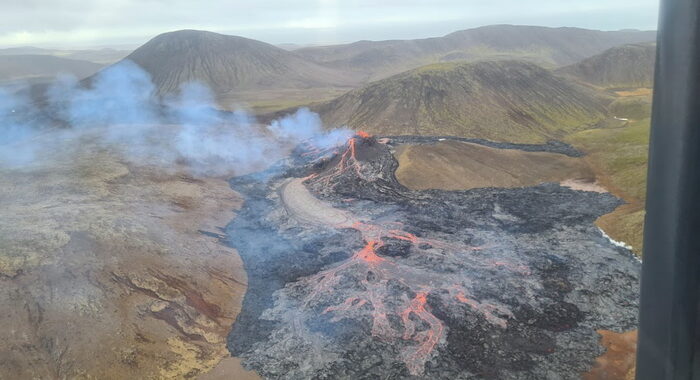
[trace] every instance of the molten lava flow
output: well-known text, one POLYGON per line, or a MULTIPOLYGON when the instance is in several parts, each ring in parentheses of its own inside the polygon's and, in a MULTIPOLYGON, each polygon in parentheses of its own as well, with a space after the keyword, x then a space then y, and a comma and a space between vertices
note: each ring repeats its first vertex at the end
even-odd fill
MULTIPOLYGON (((473 299, 463 285, 448 282, 449 275, 429 275, 402 259, 379 255, 377 251, 395 239, 410 243, 411 250, 419 254, 433 254, 441 256, 447 253, 457 254, 485 248, 468 246, 458 243, 449 243, 423 238, 403 230, 401 223, 391 222, 376 224, 361 221, 356 218, 350 218, 350 222, 334 226, 339 229, 353 229, 360 233, 365 245, 348 259, 336 266, 320 272, 305 279, 310 289, 304 300, 304 306, 311 308, 337 302, 335 296, 340 290, 353 294, 338 304, 324 307, 322 313, 332 315, 330 320, 336 322, 346 318, 360 319, 368 317, 371 321, 371 332, 374 337, 390 342, 402 341, 401 355, 411 375, 421 375, 427 362, 434 355, 435 349, 445 338, 445 324, 432 313, 429 299, 464 308, 466 304, 469 309, 482 315, 486 321, 501 328, 507 328, 507 319, 514 317, 507 308, 493 303, 473 299), (350 280, 354 280, 357 288, 345 288, 350 280), (390 316, 396 321, 393 325, 390 316)), ((323 181, 328 185, 333 178, 353 169, 359 180, 363 180, 361 163, 357 159, 357 141, 371 137, 363 132, 358 132, 356 137, 350 139, 335 166, 321 173, 308 176, 304 180, 323 181)), ((527 268, 483 258, 483 265, 491 268, 511 270, 524 273, 527 268)))
MULTIPOLYGON (((413 376, 422 374, 426 362, 431 358, 436 347, 444 337, 445 325, 432 312, 428 304, 428 295, 439 289, 418 281, 422 280, 421 275, 413 268, 396 261, 391 258, 379 256, 376 251, 384 245, 381 239, 392 238, 410 242, 412 246, 427 244, 433 247, 451 247, 454 246, 433 240, 420 238, 413 234, 396 228, 398 223, 376 224, 357 221, 349 224, 335 226, 339 228, 350 228, 360 232, 366 244, 349 259, 337 266, 321 272, 309 278, 311 289, 305 300, 307 307, 324 295, 330 296, 336 292, 335 286, 339 285, 344 276, 356 277, 358 268, 362 274, 360 284, 364 290, 361 294, 348 297, 343 303, 325 308, 322 314, 332 314, 331 320, 336 322, 346 318, 357 318, 364 314, 369 314, 372 322, 371 334, 377 338, 388 341, 399 339, 410 343, 402 350, 402 356, 409 371, 413 376), (388 287, 391 280, 415 291, 414 299, 397 302, 388 287), (400 316, 403 331, 395 329, 389 321, 389 314, 400 316)), ((458 301, 467 305, 473 310, 483 315, 487 322, 506 329, 508 318, 512 318, 510 311, 503 307, 494 304, 479 302, 466 296, 466 289, 458 285, 453 285, 445 289, 458 301)), ((464 252, 472 247, 461 247, 464 252)), ((489 265, 496 267, 495 263, 489 265)))
POLYGON ((424 291, 418 293, 405 310, 400 314, 405 328, 403 338, 405 340, 411 339, 418 342, 418 346, 407 351, 405 361, 410 373, 416 375, 422 373, 425 364, 430 357, 431 353, 439 342, 443 335, 444 326, 442 322, 430 312, 426 309, 427 293, 424 291), (425 321, 429 326, 428 330, 416 332, 417 323, 414 319, 410 319, 411 315, 415 315, 420 321, 425 321))
MULTIPOLYGON (((362 173, 362 167, 356 156, 356 149, 357 143, 371 137, 367 132, 359 131, 356 136, 351 138, 347 141, 345 150, 340 154, 339 162, 330 170, 317 176, 318 179, 323 180, 325 185, 330 185, 333 179, 337 178, 348 170, 354 170, 355 174, 361 179, 365 179, 362 173)), ((320 151, 312 146, 309 146, 306 151, 300 154, 302 157, 309 156, 318 156, 320 151)), ((318 157, 315 161, 319 159, 318 157)))
POLYGON ((371 136, 370 134, 364 131, 359 131, 355 134, 358 136, 364 139, 370 138, 371 136))
POLYGON ((382 262, 386 260, 377 255, 375 249, 380 242, 374 241, 370 241, 362 250, 357 253, 358 258, 363 261, 368 263, 372 263, 374 264, 382 262))

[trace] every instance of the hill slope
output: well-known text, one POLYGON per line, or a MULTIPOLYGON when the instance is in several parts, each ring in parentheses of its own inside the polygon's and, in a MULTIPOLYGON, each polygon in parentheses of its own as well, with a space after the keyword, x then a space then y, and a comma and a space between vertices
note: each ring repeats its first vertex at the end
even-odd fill
POLYGON ((229 36, 208 32, 188 30, 162 34, 154 38, 125 58, 134 62, 151 74, 159 94, 163 94, 177 91, 183 83, 195 81, 208 85, 218 95, 236 91, 271 88, 307 88, 350 84, 352 80, 342 73, 307 61, 293 53, 259 41, 233 36, 229 36))
POLYGON ((656 33, 652 31, 601 31, 576 28, 553 28, 532 26, 494 25, 454 32, 443 37, 411 40, 363 41, 343 45, 303 48, 294 52, 315 61, 333 67, 362 72, 369 78, 376 79, 434 62, 473 60, 487 58, 508 58, 526 59, 533 62, 550 66, 558 66, 571 64, 615 46, 630 43, 654 41, 656 33))
POLYGON ((328 125, 344 125, 378 134, 389 135, 411 134, 420 135, 448 135, 514 142, 542 142, 559 136, 585 123, 595 123, 604 117, 605 109, 600 98, 589 90, 557 76, 536 65, 518 61, 487 61, 472 63, 449 63, 427 66, 375 82, 330 101, 314 107, 328 125))
POLYGON ((63 58, 46 55, 0 55, 0 83, 21 80, 31 81, 33 82, 50 80, 60 74, 70 74, 79 78, 83 78, 93 74, 103 67, 101 64, 86 61, 63 58))
POLYGON ((651 87, 653 83, 653 77, 656 49, 655 44, 632 44, 611 48, 602 53, 586 59, 578 63, 561 68, 557 72, 575 77, 583 81, 603 87, 651 87))
POLYGON ((6 48, 0 49, 0 56, 9 55, 53 55, 54 51, 52 50, 27 46, 22 47, 18 47, 6 48))
POLYGON ((596 173, 598 179, 604 187, 617 196, 625 200, 625 204, 616 209, 615 212, 602 216, 596 223, 613 239, 624 242, 632 246, 637 253, 641 254, 643 246, 643 227, 645 210, 647 167, 648 160, 650 120, 648 114, 645 119, 633 120, 624 128, 602 128, 578 132, 566 137, 566 141, 587 154, 587 159, 596 173))
POLYGON ((120 50, 108 48, 102 48, 104 49, 90 50, 82 50, 60 51, 53 55, 74 59, 87 60, 93 62, 105 64, 111 64, 122 59, 132 52, 129 50, 120 50))

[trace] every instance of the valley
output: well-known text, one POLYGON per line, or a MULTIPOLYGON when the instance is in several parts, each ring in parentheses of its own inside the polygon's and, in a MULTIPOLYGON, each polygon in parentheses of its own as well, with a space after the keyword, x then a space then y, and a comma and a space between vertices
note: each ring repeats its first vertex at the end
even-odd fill
POLYGON ((195 30, 182 30, 159 35, 135 50, 82 50, 0 49, 0 98, 0 122, 9 132, 0 139, 0 218, 1 321, 10 328, 0 331, 0 378, 77 379, 241 379, 372 378, 501 379, 546 378, 606 380, 630 375, 634 360, 654 55, 655 32, 492 25, 425 39, 377 41, 283 49, 259 40, 195 30), (54 79, 64 73, 77 77, 68 89, 54 79))
POLYGON ((230 351, 267 378, 288 379, 334 376, 346 378, 381 374, 390 378, 450 378, 474 376, 501 379, 552 376, 575 379, 588 369, 601 352, 596 348, 599 328, 626 331, 636 324, 636 291, 640 265, 630 252, 619 251, 593 225, 593 220, 620 205, 610 194, 571 190, 552 183, 514 189, 489 188, 467 191, 409 191, 392 178, 397 165, 387 146, 370 137, 354 137, 334 152, 307 155, 301 149, 293 160, 262 175, 235 178, 231 186, 247 198, 238 216, 226 229, 249 272, 249 292, 229 339, 230 351), (582 245, 589 254, 579 255, 582 245))

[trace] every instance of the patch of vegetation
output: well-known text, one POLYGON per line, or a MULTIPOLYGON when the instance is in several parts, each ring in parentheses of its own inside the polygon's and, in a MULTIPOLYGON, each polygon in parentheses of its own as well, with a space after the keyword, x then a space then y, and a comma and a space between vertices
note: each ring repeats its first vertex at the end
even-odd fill
POLYGON ((616 89, 610 88, 612 89, 608 89, 613 92, 617 95, 622 97, 639 96, 651 96, 653 92, 653 89, 648 87, 644 87, 642 88, 634 88, 630 89, 628 88, 616 89))
POLYGON ((610 113, 618 117, 639 120, 646 118, 650 115, 651 107, 651 97, 642 96, 644 97, 625 97, 616 99, 609 107, 610 113))
POLYGON ((519 60, 531 62, 548 68, 552 68, 557 66, 556 60, 553 56, 555 53, 552 48, 548 48, 544 46, 532 46, 525 48, 504 50, 502 49, 496 49, 485 44, 473 46, 468 49, 456 50, 446 53, 437 59, 442 62, 465 61, 494 60, 519 60))
POLYGON ((588 154, 587 159, 598 175, 601 183, 614 194, 628 202, 610 214, 601 217, 598 221, 598 225, 606 231, 613 239, 626 242, 631 245, 636 253, 640 254, 642 250, 642 240, 647 171, 650 119, 647 118, 629 122, 625 127, 587 130, 570 135, 566 138, 567 142, 584 151, 588 154))
MULTIPOLYGON (((278 100, 268 100, 250 101, 248 104, 253 112, 256 114, 264 114, 276 112, 306 106, 308 105, 308 100, 304 99, 282 99, 278 100)), ((236 107, 229 107, 232 108, 236 107)))

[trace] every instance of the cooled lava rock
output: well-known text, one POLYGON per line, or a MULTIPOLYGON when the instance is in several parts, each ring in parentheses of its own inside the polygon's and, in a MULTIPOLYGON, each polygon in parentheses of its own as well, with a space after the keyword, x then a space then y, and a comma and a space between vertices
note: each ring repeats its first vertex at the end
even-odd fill
MULTIPOLYGON (((408 256, 413 245, 410 241, 405 240, 396 238, 386 238, 382 240, 382 245, 376 249, 377 254, 381 256, 400 257, 404 257, 408 256)), ((425 244, 425 246, 429 246, 429 244, 425 244)))
MULTIPOLYGON (((464 191, 409 191, 393 178, 397 164, 387 145, 356 135, 345 146, 330 150, 297 151, 295 156, 265 172, 232 179, 231 186, 246 197, 246 203, 227 228, 227 236, 243 258, 248 272, 248 292, 228 340, 231 353, 243 359, 243 364, 269 379, 578 379, 603 351, 596 329, 623 331, 636 328, 640 264, 630 252, 611 243, 593 223, 598 217, 615 209, 621 202, 610 194, 577 191, 554 184, 512 189, 487 188, 464 191)), ((563 149, 558 144, 547 144, 540 149, 563 149)))

